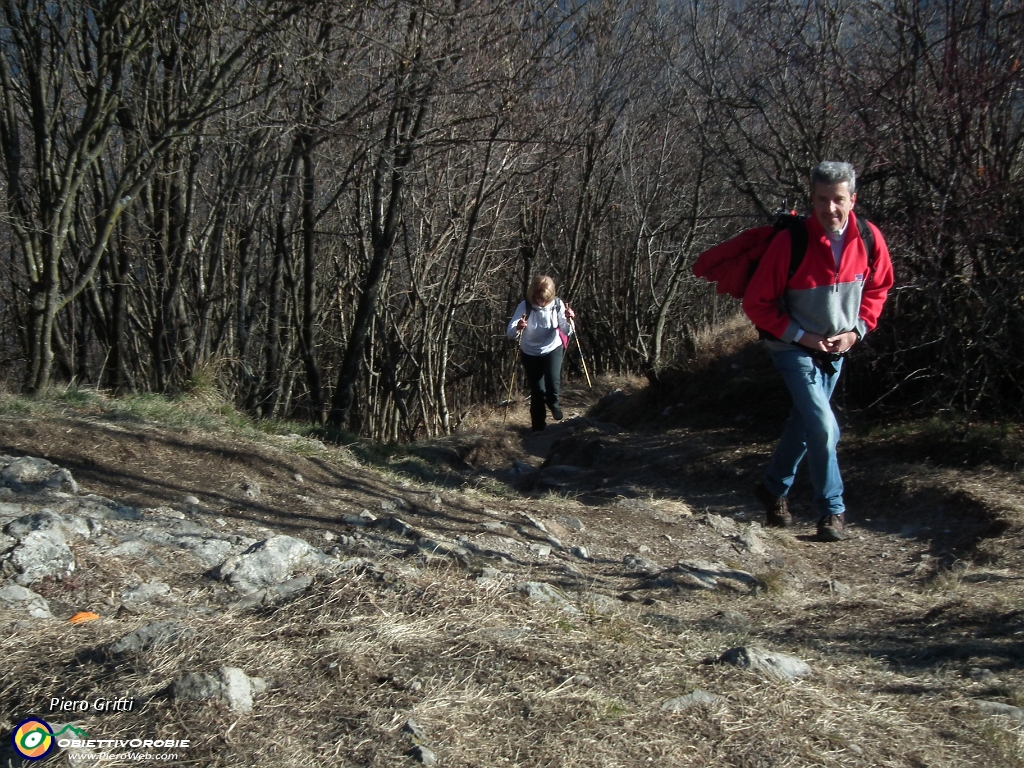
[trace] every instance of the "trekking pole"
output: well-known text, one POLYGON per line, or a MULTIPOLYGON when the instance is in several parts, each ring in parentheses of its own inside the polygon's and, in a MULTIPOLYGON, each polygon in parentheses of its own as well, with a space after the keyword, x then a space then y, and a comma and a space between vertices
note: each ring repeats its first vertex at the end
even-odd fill
POLYGON ((502 424, 504 426, 506 421, 509 408, 511 401, 514 384, 519 352, 520 350, 519 345, 522 331, 518 331, 516 338, 516 352, 513 361, 513 368, 508 393, 506 400, 502 424))
POLYGON ((582 366, 588 383, 588 387, 592 388, 592 384, 583 354, 581 345, 579 341, 579 337, 576 331, 574 322, 571 318, 569 322, 572 334, 576 340, 582 366))

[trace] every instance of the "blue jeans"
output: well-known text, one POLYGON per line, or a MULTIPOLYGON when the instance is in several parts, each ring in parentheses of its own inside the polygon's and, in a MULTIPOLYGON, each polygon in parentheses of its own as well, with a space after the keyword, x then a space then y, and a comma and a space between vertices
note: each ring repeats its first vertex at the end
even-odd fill
POLYGON ((792 486, 799 464, 806 454, 814 493, 813 504, 815 513, 820 516, 843 513, 845 509, 842 496, 844 489, 839 470, 836 452, 840 431, 829 402, 841 371, 842 359, 833 363, 835 374, 826 374, 816 365, 812 355, 797 347, 790 350, 770 352, 775 367, 781 374, 792 396, 793 407, 764 479, 765 488, 775 496, 785 496, 792 486))

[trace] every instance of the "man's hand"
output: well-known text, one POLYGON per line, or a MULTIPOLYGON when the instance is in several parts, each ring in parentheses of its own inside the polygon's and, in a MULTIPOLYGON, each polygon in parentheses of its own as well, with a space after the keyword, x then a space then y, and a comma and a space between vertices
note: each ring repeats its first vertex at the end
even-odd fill
POLYGON ((828 337, 813 333, 805 332, 797 343, 810 349, 833 354, 842 354, 851 348, 859 339, 858 335, 853 331, 843 333, 828 337))
POLYGON ((821 335, 805 331, 797 343, 802 346, 820 352, 831 352, 833 351, 829 346, 829 342, 827 338, 821 335))
POLYGON ((829 352, 841 354, 850 349, 859 339, 858 334, 853 330, 824 339, 829 352))

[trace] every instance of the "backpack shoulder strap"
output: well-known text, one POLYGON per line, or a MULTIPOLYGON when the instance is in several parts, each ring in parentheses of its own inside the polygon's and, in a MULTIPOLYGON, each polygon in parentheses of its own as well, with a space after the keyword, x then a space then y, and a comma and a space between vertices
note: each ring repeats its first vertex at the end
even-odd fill
POLYGON ((806 225, 804 219, 795 219, 788 222, 787 227, 791 240, 790 262, 788 272, 790 278, 794 275, 800 266, 807 250, 808 240, 806 225))
POLYGON ((868 260, 868 275, 864 276, 867 283, 873 273, 873 269, 876 258, 876 247, 874 235, 867 218, 856 217, 856 222, 859 233, 865 244, 868 260))

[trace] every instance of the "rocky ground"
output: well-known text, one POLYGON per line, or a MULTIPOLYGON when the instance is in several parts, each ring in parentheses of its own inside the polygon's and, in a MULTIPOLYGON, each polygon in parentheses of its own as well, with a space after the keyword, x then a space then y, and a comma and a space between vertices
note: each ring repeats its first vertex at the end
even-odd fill
MULTIPOLYGON (((1024 766, 1024 495, 1012 456, 921 426, 865 430, 852 417, 841 450, 852 526, 845 542, 816 543, 807 486, 793 491, 798 525, 789 531, 765 530, 751 492, 781 425, 777 390, 754 400, 729 398, 729 388, 761 364, 744 352, 699 399, 673 392, 636 394, 568 387, 566 419, 538 436, 524 429, 525 411, 485 413, 452 438, 407 447, 329 446, 311 439, 143 414, 96 397, 37 405, 7 397, 0 427, 0 726, 23 746, 55 744, 45 763, 79 765, 155 762, 210 766, 403 766, 1024 766)), ((21 760, 8 736, 1 765, 21 760)))

